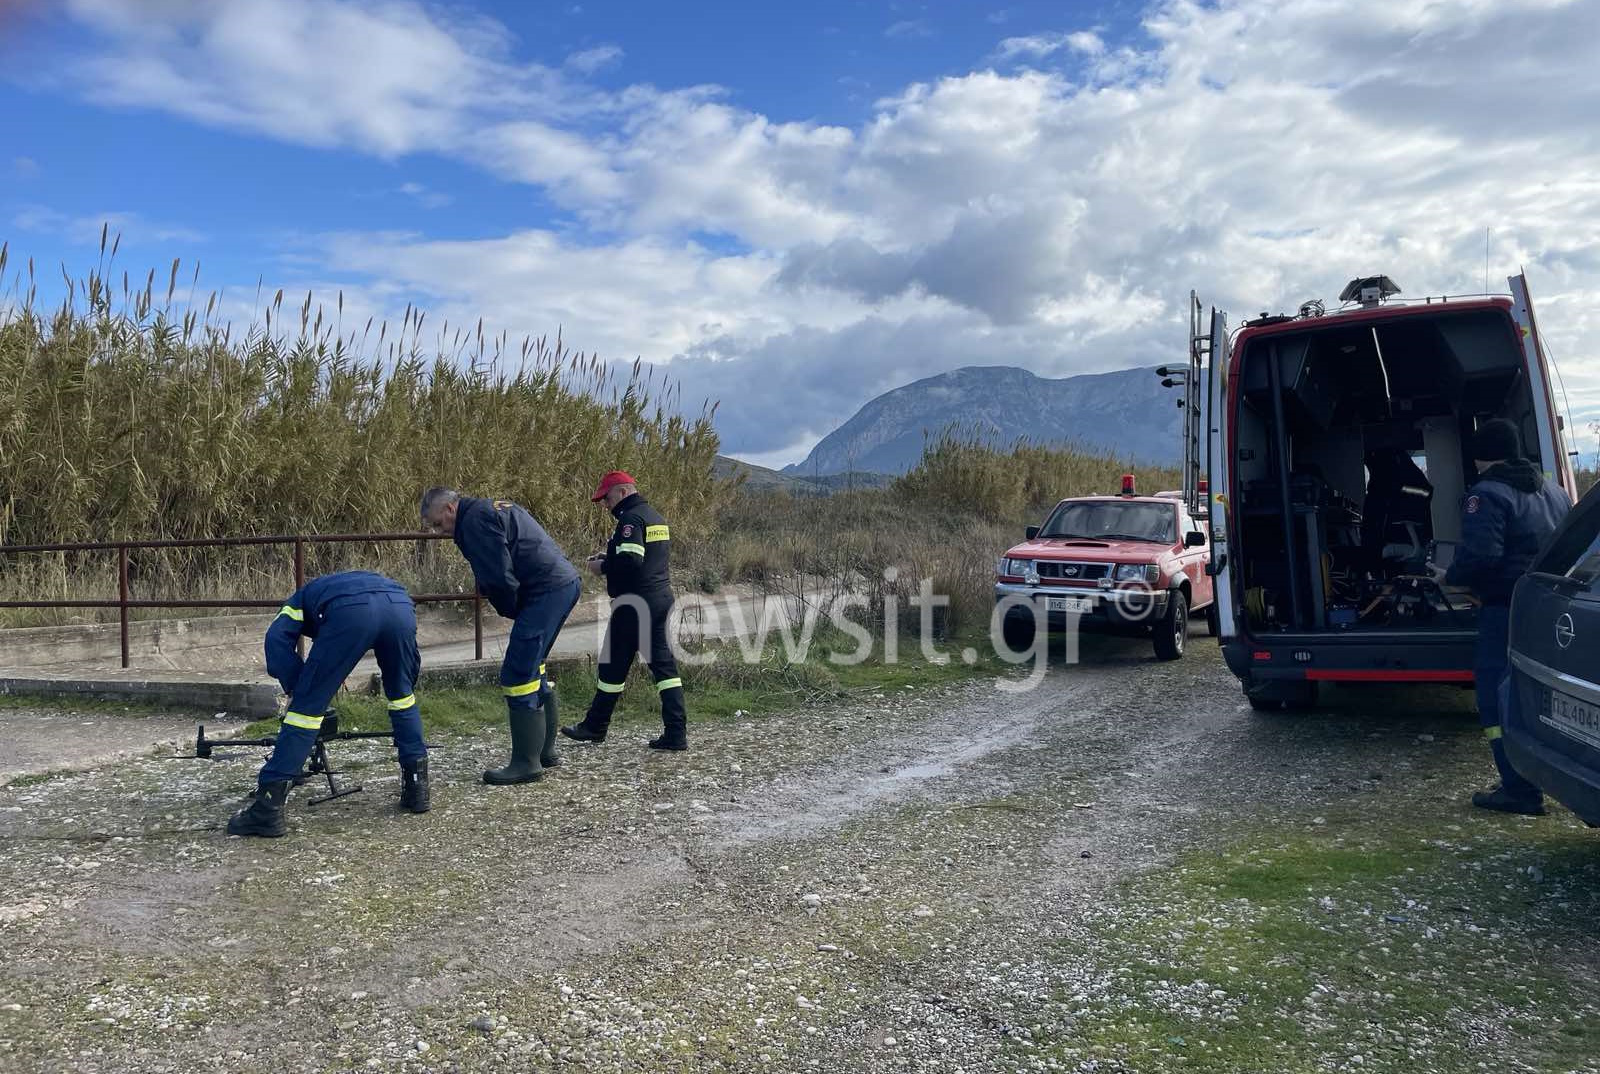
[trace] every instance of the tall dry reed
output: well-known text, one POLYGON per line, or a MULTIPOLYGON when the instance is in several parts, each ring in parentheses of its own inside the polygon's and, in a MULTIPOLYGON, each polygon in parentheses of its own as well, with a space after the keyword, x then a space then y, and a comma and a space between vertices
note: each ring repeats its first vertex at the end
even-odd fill
MULTIPOLYGON (((103 234, 100 263, 53 309, 41 309, 31 260, 0 297, 0 544, 416 530, 419 492, 434 482, 521 502, 575 555, 603 540, 608 521, 587 498, 600 474, 615 467, 631 470, 686 541, 708 533, 721 488, 711 472, 718 445, 709 407, 685 418, 675 388, 638 364, 621 371, 556 339, 489 336, 482 325, 432 327, 423 311, 408 307, 398 324, 345 324, 342 293, 326 308, 309 293, 297 303, 278 292, 242 331, 221 317, 219 295, 194 299, 176 261, 164 276, 113 282, 117 241, 103 234)), ((274 556, 142 554, 144 573, 227 591, 249 564, 272 563, 274 556)), ((10 571, 14 588, 66 588, 75 569, 105 573, 94 557, 0 557, 0 583, 10 571)), ((6 279, 8 248, 0 244, 0 279, 6 279)), ((263 566, 279 590, 283 573, 263 566)))

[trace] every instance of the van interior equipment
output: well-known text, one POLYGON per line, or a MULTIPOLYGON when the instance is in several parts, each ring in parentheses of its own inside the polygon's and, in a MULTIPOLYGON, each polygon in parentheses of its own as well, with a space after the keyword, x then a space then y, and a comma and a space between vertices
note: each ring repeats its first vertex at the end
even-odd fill
MULTIPOLYGON (((1478 603, 1469 591, 1435 582, 1429 566, 1448 567, 1460 540, 1463 496, 1477 476, 1469 446, 1474 432, 1488 419, 1507 418, 1520 429, 1524 453, 1571 493, 1574 486, 1559 415, 1521 277, 1511 278, 1513 295, 1397 302, 1400 289, 1387 275, 1353 279, 1339 295, 1345 305, 1330 314, 1318 301, 1303 304, 1298 315, 1265 316, 1245 323, 1233 342, 1221 383, 1210 393, 1208 455, 1214 562, 1222 601, 1224 648, 1247 690, 1258 677, 1470 679, 1471 640, 1477 628, 1478 603), (1294 646, 1281 654, 1267 644, 1275 640, 1294 646), (1369 644, 1341 650, 1334 643, 1369 644)), ((1228 347, 1225 320, 1214 310, 1209 346, 1220 353, 1228 347)))

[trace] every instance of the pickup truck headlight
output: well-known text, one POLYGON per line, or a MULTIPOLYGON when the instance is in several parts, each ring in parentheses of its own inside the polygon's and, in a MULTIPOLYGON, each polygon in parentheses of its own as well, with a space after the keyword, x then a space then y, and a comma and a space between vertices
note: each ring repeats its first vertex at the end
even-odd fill
POLYGON ((998 560, 996 569, 998 574, 1006 576, 1027 576, 1032 561, 1026 559, 1003 557, 998 560))
POLYGON ((1158 581, 1160 576, 1160 567, 1155 564, 1121 564, 1116 567, 1115 582, 1141 582, 1154 583, 1158 581))

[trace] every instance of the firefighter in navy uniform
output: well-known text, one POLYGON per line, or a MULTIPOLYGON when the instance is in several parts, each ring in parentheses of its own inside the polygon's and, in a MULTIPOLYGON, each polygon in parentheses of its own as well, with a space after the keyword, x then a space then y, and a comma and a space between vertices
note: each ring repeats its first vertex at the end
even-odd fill
POLYGON ((666 520, 638 493, 634 479, 623 470, 606 473, 591 500, 604 503, 617 520, 605 553, 588 558, 589 569, 605 576, 613 605, 597 675, 597 692, 583 721, 560 731, 577 741, 603 742, 635 654, 647 643, 646 658, 660 698, 664 734, 647 742, 651 749, 679 751, 687 749, 686 716, 682 685, 667 628, 674 597, 670 579, 670 532, 666 520))
POLYGON ((507 705, 512 755, 506 767, 484 771, 483 782, 495 785, 517 784, 541 780, 546 770, 562 763, 556 752, 557 698, 547 676, 544 661, 581 594, 581 578, 554 541, 526 509, 512 502, 461 497, 455 490, 439 487, 427 489, 420 504, 423 524, 451 536, 471 565, 478 589, 502 617, 514 620, 499 677, 507 705))
POLYGON ((1463 503, 1462 541, 1444 576, 1447 584, 1468 586, 1481 601, 1474 667, 1476 695, 1484 734, 1489 740, 1501 783, 1494 790, 1474 793, 1473 805, 1496 811, 1534 815, 1544 814, 1543 791, 1511 767, 1501 740, 1503 707, 1507 702, 1509 606, 1513 588, 1572 505, 1569 496, 1545 478, 1534 461, 1522 457, 1519 433, 1511 422, 1497 418, 1484 424, 1472 438, 1472 453, 1479 470, 1479 481, 1469 489, 1463 503))
POLYGON ((283 808, 288 793, 309 758, 330 703, 360 659, 371 650, 379 667, 402 774, 401 808, 416 814, 430 809, 427 755, 414 685, 420 665, 413 600, 402 586, 381 574, 349 570, 313 579, 287 599, 264 638, 267 669, 290 698, 272 753, 261 770, 253 804, 231 817, 226 830, 235 836, 284 836, 283 808), (314 639, 308 658, 301 660, 297 644, 301 636, 314 639))

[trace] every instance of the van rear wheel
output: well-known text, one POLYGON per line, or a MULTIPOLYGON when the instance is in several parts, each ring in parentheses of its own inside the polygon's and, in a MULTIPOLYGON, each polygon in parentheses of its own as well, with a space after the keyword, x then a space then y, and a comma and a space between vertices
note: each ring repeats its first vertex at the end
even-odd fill
POLYGON ((1284 710, 1301 711, 1314 707, 1317 698, 1316 683, 1303 681, 1273 681, 1269 682, 1247 682, 1244 686, 1244 693, 1252 709, 1265 712, 1275 712, 1284 710))

